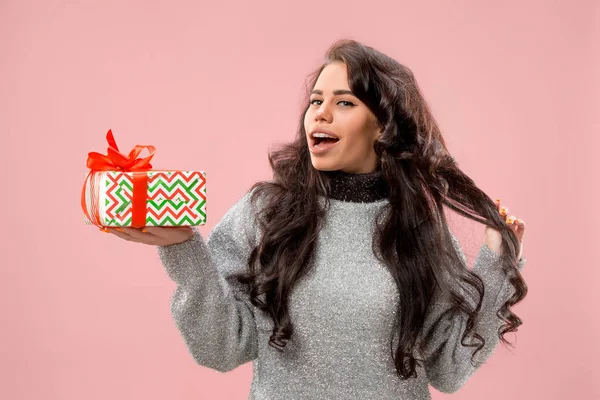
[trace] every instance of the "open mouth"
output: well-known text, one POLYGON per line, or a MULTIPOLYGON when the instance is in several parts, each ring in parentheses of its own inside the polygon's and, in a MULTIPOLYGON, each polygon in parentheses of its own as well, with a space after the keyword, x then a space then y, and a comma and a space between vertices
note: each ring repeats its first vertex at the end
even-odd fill
POLYGON ((339 141, 339 139, 333 138, 328 138, 316 137, 311 140, 313 140, 313 144, 315 147, 320 145, 321 144, 331 144, 335 143, 339 141))
POLYGON ((341 139, 330 137, 312 137, 311 140, 310 151, 314 154, 325 154, 337 146, 337 144, 341 139))

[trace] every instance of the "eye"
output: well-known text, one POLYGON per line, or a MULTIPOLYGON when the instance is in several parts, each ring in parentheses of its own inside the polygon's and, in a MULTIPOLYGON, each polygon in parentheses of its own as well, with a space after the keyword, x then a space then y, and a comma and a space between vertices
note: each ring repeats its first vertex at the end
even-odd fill
MULTIPOLYGON (((345 105, 345 107, 351 107, 355 106, 355 104, 349 101, 342 101, 344 100, 340 101, 336 104, 344 103, 345 105)), ((322 102, 322 100, 313 99, 315 100, 311 100, 310 103, 312 105, 321 105, 319 104, 315 104, 315 102, 322 102)))

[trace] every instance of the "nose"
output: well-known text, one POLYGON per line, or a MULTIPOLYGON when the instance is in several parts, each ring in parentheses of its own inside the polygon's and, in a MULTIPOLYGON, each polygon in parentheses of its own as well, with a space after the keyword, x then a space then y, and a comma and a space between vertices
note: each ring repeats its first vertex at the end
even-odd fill
POLYGON ((331 122, 332 114, 327 103, 323 102, 317 109, 316 113, 315 114, 315 121, 320 121, 324 120, 330 122, 331 122))

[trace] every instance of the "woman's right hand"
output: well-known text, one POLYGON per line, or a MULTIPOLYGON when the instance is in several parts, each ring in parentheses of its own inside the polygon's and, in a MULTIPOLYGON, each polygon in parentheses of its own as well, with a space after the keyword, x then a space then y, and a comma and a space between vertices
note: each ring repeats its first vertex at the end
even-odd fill
POLYGON ((160 246, 164 246, 181 243, 189 239, 193 236, 194 232, 192 228, 188 226, 176 227, 155 227, 147 226, 143 228, 136 228, 128 227, 116 228, 112 227, 107 229, 107 231, 125 240, 149 245, 160 246))

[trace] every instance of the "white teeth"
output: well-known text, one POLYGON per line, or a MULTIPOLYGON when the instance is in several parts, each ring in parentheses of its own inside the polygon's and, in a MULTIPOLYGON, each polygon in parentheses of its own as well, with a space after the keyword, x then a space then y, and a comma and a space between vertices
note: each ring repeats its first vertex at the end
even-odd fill
POLYGON ((312 137, 326 138, 330 138, 335 139, 335 137, 328 135, 324 133, 313 133, 312 137))

